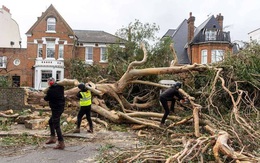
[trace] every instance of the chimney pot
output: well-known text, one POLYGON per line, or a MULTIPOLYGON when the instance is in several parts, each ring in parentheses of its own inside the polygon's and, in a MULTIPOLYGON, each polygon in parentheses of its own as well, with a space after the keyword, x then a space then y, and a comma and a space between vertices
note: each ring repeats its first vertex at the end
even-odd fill
POLYGON ((2 5, 2 7, 6 12, 10 13, 10 8, 9 10, 6 6, 2 5))

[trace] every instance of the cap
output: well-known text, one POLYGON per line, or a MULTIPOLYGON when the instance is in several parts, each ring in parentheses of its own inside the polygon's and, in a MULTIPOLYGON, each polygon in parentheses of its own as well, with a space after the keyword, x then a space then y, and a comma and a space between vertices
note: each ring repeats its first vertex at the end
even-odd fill
POLYGON ((80 83, 78 86, 79 89, 81 90, 85 90, 86 88, 85 84, 84 83, 80 83))
POLYGON ((182 84, 181 82, 177 81, 175 84, 176 89, 177 88, 181 88, 182 84))

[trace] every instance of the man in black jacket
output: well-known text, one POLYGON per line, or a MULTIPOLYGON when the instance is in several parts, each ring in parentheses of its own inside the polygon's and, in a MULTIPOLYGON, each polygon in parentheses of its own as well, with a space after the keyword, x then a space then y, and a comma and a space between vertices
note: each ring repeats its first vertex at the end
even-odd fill
POLYGON ((174 107, 176 99, 181 101, 182 103, 184 99, 185 100, 181 93, 177 90, 181 87, 181 83, 180 82, 176 82, 173 86, 169 88, 162 93, 160 95, 160 101, 165 111, 164 116, 162 117, 160 126, 163 127, 166 119, 167 119, 168 116, 170 112, 170 110, 171 109, 172 113, 174 111, 174 107), (169 109, 168 102, 169 101, 171 101, 171 108, 169 109))
POLYGON ((60 126, 60 118, 62 114, 64 111, 65 104, 64 91, 64 87, 56 83, 54 78, 49 78, 48 81, 49 88, 45 97, 44 98, 45 101, 49 101, 49 105, 51 109, 52 114, 49 120, 50 134, 51 137, 50 138, 46 143, 47 144, 52 144, 56 143, 56 139, 55 132, 56 132, 58 138, 58 142, 57 146, 54 147, 54 149, 64 149, 65 147, 64 141, 62 133, 60 126))

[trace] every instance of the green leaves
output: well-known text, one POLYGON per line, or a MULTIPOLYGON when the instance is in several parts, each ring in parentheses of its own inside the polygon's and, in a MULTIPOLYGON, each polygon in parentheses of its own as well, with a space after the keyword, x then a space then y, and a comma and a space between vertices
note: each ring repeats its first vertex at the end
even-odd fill
POLYGON ((259 78, 260 70, 260 45, 252 43, 250 46, 245 49, 241 51, 237 54, 233 54, 226 57, 224 61, 221 65, 232 67, 234 74, 235 74, 234 77, 238 79, 243 81, 250 82, 259 87, 260 87, 260 82, 259 78))

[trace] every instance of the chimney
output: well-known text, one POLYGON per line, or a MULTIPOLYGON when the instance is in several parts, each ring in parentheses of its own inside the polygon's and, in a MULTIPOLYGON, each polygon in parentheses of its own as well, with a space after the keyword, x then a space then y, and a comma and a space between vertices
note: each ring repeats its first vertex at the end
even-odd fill
POLYGON ((192 16, 192 12, 190 12, 190 16, 188 20, 188 43, 190 43, 194 36, 194 31, 195 27, 194 26, 195 18, 196 17, 192 16))
POLYGON ((3 5, 2 6, 3 10, 4 10, 9 13, 10 13, 10 9, 9 9, 3 5))
POLYGON ((216 18, 220 26, 220 29, 222 32, 223 28, 223 20, 224 18, 221 14, 220 12, 219 15, 218 14, 216 18))
POLYGON ((188 45, 189 43, 187 51, 190 62, 191 63, 193 63, 192 54, 192 48, 190 44, 192 40, 194 37, 194 31, 195 27, 194 26, 195 18, 196 17, 192 16, 192 12, 190 12, 190 16, 187 22, 188 24, 188 39, 187 37, 188 41, 188 45))

